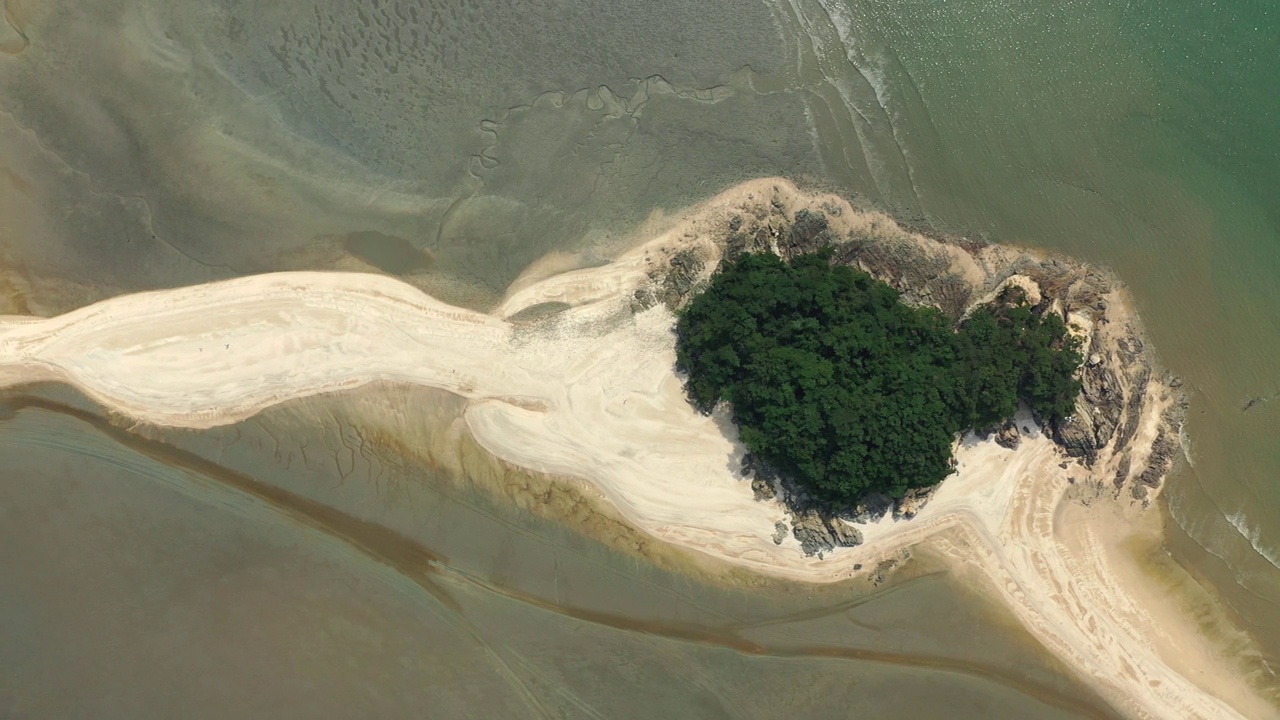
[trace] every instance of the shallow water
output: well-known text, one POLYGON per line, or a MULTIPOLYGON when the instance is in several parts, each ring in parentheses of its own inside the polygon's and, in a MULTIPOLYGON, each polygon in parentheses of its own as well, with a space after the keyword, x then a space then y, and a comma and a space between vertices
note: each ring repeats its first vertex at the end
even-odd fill
MULTIPOLYGON (((747 177, 779 174, 830 187, 931 229, 1056 249, 1115 268, 1131 286, 1160 356, 1190 390, 1189 466, 1166 490, 1170 553, 1211 589, 1265 651, 1255 677, 1273 690, 1280 661, 1280 313, 1280 60, 1277 10, 1256 0, 1226 4, 904 0, 735 0, 721 3, 399 2, 42 2, 6 0, 0 48, 0 312, 55 313, 111 294, 279 269, 364 269, 396 273, 448 301, 484 308, 533 260, 558 250, 590 265, 619 252, 651 213, 675 211, 747 177)), ((225 431, 152 437, 218 466, 183 470, 177 455, 151 454, 62 411, 28 408, 2 423, 4 541, 5 593, 2 702, 38 715, 74 713, 100 701, 116 715, 212 712, 228 687, 242 694, 226 709, 261 714, 359 704, 391 715, 426 702, 439 709, 563 713, 771 716, 785 708, 859 707, 876 716, 917 701, 919 714, 1050 716, 1037 697, 1072 694, 1054 666, 1025 649, 1026 638, 942 576, 929 576, 804 629, 795 621, 765 640, 766 655, 648 626, 620 627, 563 613, 559 592, 580 610, 699 628, 805 610, 794 588, 747 593, 708 589, 684 574, 621 555, 482 493, 455 493, 457 478, 383 468, 407 448, 367 456, 344 409, 307 407, 225 431), (423 586, 250 493, 206 479, 222 468, 388 528, 449 559, 433 581, 483 623, 464 624, 423 586), (915 658, 905 666, 864 657, 779 659, 775 641, 840 633, 843 647, 890 649, 915 658), (275 432, 349 452, 282 454, 275 432), (924 656, 981 664, 979 673, 920 664, 924 656), (667 708, 637 702, 646 687, 673 695, 667 708), (598 668, 624 662, 629 683, 614 682, 598 668), (307 647, 307 666, 290 666, 289 649, 307 647), (103 662, 125 647, 139 665, 103 662), (458 653, 454 670, 425 647, 458 653)), ((406 415, 449 402, 433 395, 406 415)))
MULTIPOLYGON (((72 393, 53 387, 40 396, 14 395, 5 400, 0 449, 6 471, 0 486, 0 542, 5 548, 3 601, 5 708, 21 716, 220 716, 235 714, 312 717, 332 712, 418 717, 425 707, 444 716, 629 717, 775 717, 785 713, 951 716, 971 716, 1100 717, 1106 713, 1088 690, 1074 686, 1054 664, 1043 662, 1023 632, 944 574, 925 574, 878 591, 863 585, 823 588, 774 583, 728 591, 619 553, 458 481, 376 449, 377 427, 340 422, 358 401, 344 396, 312 399, 212 433, 165 433, 170 444, 113 426, 72 393)), ((443 418, 451 404, 445 394, 395 389, 387 402, 409 402, 443 418)))

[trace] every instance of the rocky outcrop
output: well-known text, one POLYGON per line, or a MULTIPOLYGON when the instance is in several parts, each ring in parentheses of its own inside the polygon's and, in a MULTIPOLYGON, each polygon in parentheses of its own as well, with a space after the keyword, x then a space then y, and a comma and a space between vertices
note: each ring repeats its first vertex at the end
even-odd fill
POLYGON ((838 546, 849 547, 860 545, 863 541, 862 533, 855 527, 821 510, 815 508, 795 513, 793 521, 793 535, 801 544, 802 549, 807 556, 827 552, 838 546))
POLYGON ((1125 407, 1124 396, 1121 383, 1110 363, 1104 363, 1100 354, 1096 352, 1090 354, 1081 375, 1083 397, 1087 404, 1093 429, 1094 448, 1105 446, 1112 437, 1125 407))
POLYGON ((669 262, 669 268, 663 280, 661 298, 668 308, 673 310, 680 306, 688 298, 696 294, 699 289, 701 274, 706 265, 704 260, 692 250, 686 249, 673 254, 669 262))
POLYGON ((940 487, 936 485, 931 487, 911 489, 907 491, 903 498, 897 500, 894 506, 894 518, 898 520, 908 520, 914 518, 924 507, 940 487))
POLYGON ((1154 442, 1145 468, 1138 477, 1138 481, 1142 484, 1151 487, 1158 487, 1163 478, 1171 468, 1175 459, 1180 453, 1179 443, 1168 435, 1165 430, 1161 429, 1154 442))
POLYGON ((999 445, 1010 450, 1015 449, 1020 445, 1021 437, 1016 424, 1012 421, 1008 421, 1001 426, 993 433, 995 442, 999 445))
POLYGON ((886 514, 895 508, 895 501, 887 496, 879 493, 874 493, 863 497, 847 515, 848 520, 856 523, 865 524, 878 521, 886 514))
POLYGON ((754 498, 758 501, 772 500, 776 496, 776 492, 771 481, 764 477, 758 475, 752 478, 751 485, 753 492, 754 498))
POLYGON ((1095 437, 1095 432, 1089 407, 1077 407, 1076 414, 1056 424, 1053 429, 1053 435, 1055 440, 1069 456, 1082 458, 1087 465, 1092 465, 1096 458, 1098 446, 1095 437))
POLYGON ((773 542, 777 545, 780 545, 786 537, 788 533, 788 528, 786 522, 780 521, 775 524, 775 531, 772 537, 773 542))
POLYGON ((809 253, 832 244, 835 238, 831 233, 826 216, 820 211, 813 211, 804 208, 795 214, 793 223, 783 237, 780 247, 786 257, 809 253))

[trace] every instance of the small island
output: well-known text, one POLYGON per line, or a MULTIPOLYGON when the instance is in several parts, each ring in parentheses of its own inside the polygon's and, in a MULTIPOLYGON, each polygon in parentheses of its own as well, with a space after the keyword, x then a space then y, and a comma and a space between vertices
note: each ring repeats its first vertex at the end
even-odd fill
POLYGON ((744 253, 724 263, 705 289, 681 311, 677 327, 678 367, 689 374, 687 388, 694 403, 707 414, 721 401, 729 402, 742 441, 757 460, 828 504, 850 506, 876 493, 900 500, 908 490, 935 486, 954 470, 953 447, 962 432, 989 429, 1011 420, 1022 401, 1047 425, 1071 416, 1082 384, 1073 376, 1082 363, 1079 338, 1069 336, 1063 319, 1043 304, 1032 308, 1022 287, 1009 284, 993 301, 976 308, 957 322, 935 307, 907 305, 893 287, 856 268, 833 264, 831 247, 784 261, 773 253, 744 253))
MULTIPOLYGON (((69 383, 113 413, 146 426, 199 429, 229 425, 276 406, 330 393, 356 399, 409 383, 452 393, 458 407, 438 458, 461 477, 477 466, 452 443, 489 455, 494 463, 476 476, 537 514, 571 518, 628 552, 731 583, 757 583, 756 573, 789 580, 870 588, 891 580, 912 556, 943 563, 1007 608, 1031 634, 1132 716, 1229 717, 1231 708, 1205 687, 1201 630, 1143 572, 1133 547, 1159 547, 1160 516, 1144 512, 1177 459, 1185 400, 1179 379, 1160 369, 1124 287, 1106 270, 1042 251, 925 235, 838 197, 804 191, 783 179, 765 178, 731 189, 674 219, 654 218, 653 237, 608 264, 525 279, 490 313, 453 306, 383 274, 323 272, 276 273, 117 297, 51 318, 4 318, 0 325, 0 387, 51 381, 69 383)), ((1226 665, 1211 683, 1250 702, 1226 665)), ((388 428, 405 419, 386 407, 388 428)))
POLYGON ((1052 253, 954 236, 942 237, 902 226, 890 217, 774 180, 747 184, 643 252, 646 277, 630 299, 633 314, 661 304, 673 315, 676 362, 690 406, 733 430, 732 439, 745 451, 738 475, 748 479, 756 500, 784 510, 786 517, 773 524, 772 542, 820 559, 841 547, 855 547, 894 530, 879 520, 916 518, 971 456, 967 449, 985 440, 1012 451, 1027 439, 1048 438, 1059 456, 1052 471, 1068 481, 1064 498, 1088 505, 1107 496, 1145 507, 1180 456, 1179 432, 1186 405, 1178 379, 1159 368, 1123 285, 1110 271, 1052 253))

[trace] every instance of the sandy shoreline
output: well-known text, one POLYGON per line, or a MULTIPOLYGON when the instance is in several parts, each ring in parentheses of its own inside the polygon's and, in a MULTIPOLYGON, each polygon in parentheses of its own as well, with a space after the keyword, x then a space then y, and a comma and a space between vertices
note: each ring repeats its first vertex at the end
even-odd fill
MULTIPOLYGON (((0 387, 42 380, 67 381, 115 412, 157 426, 204 428, 236 422, 284 401, 380 381, 408 382, 440 388, 470 399, 464 419, 479 443, 496 457, 533 470, 582 479, 598 490, 630 523, 658 538, 760 573, 811 582, 842 580, 908 546, 929 542, 959 569, 983 581, 1037 638, 1123 710, 1136 717, 1258 717, 1273 713, 1219 662, 1217 671, 1193 678, 1178 653, 1208 647, 1191 621, 1131 586, 1141 580, 1120 547, 1138 510, 1122 502, 1099 498, 1100 512, 1075 502, 1085 484, 1115 471, 1105 462, 1092 472, 1065 461, 1057 446, 1030 424, 1017 451, 969 438, 958 451, 959 468, 915 519, 859 526, 867 542, 820 558, 804 556, 793 538, 774 544, 774 524, 787 516, 778 503, 756 501, 740 473, 741 451, 725 418, 700 416, 688 405, 674 372, 673 315, 660 304, 636 312, 632 294, 648 282, 655 262, 678 249, 696 247, 714 258, 719 251, 702 230, 780 189, 792 201, 802 194, 780 180, 761 180, 730 190, 608 266, 568 272, 522 284, 490 315, 446 305, 401 282, 380 275, 300 272, 254 276, 205 285, 117 297, 48 320, 0 317, 0 387), (507 319, 542 303, 562 303, 570 308, 538 322, 512 323, 507 319)), ((1153 382, 1132 445, 1136 452, 1151 446, 1166 400, 1153 382)), ((843 221, 888 228, 891 219, 858 212, 842 204, 843 221)))

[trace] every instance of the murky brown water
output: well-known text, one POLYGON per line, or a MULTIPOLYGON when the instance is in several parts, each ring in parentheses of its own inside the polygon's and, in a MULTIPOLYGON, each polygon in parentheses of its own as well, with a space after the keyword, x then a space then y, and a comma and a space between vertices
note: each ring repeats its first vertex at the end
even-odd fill
MULTIPOLYGON (((114 426, 62 388, 49 388, 39 397, 15 395, 6 400, 0 429, 3 592, 5 706, 16 714, 142 716, 241 714, 308 717, 352 714, 535 717, 773 717, 803 711, 822 716, 1105 717, 1092 693, 1074 685, 1020 630, 963 588, 923 567, 878 590, 862 583, 823 588, 768 582, 726 588, 609 548, 472 484, 360 443, 380 429, 336 421, 351 416, 342 396, 313 399, 220 431, 145 437, 114 426)), ((440 393, 384 389, 382 402, 422 404, 430 417, 440 393)), ((432 423, 405 421, 423 431, 432 423)))

